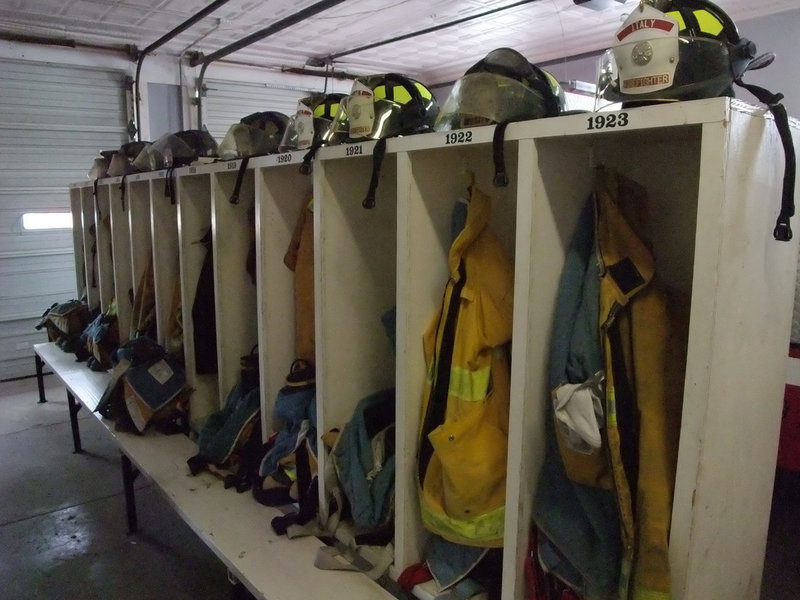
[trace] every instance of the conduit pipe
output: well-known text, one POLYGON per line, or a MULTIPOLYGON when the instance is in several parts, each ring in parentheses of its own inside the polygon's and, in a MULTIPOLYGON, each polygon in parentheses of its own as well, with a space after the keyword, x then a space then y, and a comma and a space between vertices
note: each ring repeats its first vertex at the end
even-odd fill
POLYGON ((145 57, 150 53, 175 37, 213 12, 228 2, 230 0, 216 0, 145 48, 138 53, 136 72, 134 82, 134 90, 135 118, 137 130, 137 140, 141 142, 140 111, 140 74, 145 57))
POLYGON ((538 0, 521 0, 511 4, 482 12, 413 32, 348 50, 339 52, 322 59, 318 59, 318 62, 331 61, 341 57, 349 55, 407 39, 434 32, 473 20, 537 1, 538 0))
POLYGON ((197 81, 197 122, 198 128, 202 128, 202 94, 203 80, 207 67, 213 62, 269 36, 279 32, 308 18, 344 2, 346 0, 326 0, 316 3, 245 37, 206 56, 198 57, 190 60, 189 65, 193 67, 201 65, 200 72, 197 81))

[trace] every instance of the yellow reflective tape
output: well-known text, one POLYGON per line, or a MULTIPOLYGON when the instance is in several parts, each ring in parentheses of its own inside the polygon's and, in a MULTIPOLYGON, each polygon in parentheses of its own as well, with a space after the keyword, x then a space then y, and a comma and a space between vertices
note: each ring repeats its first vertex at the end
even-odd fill
POLYGON ((321 117, 325 116, 326 105, 323 102, 315 107, 313 111, 313 115, 316 117, 321 117))
POLYGON ((409 102, 412 98, 411 94, 404 86, 397 85, 392 89, 393 95, 393 100, 397 103, 401 104, 405 104, 409 102))
POLYGON ((422 520, 428 529, 437 533, 446 539, 455 543, 473 545, 477 542, 488 547, 497 547, 502 545, 504 530, 505 507, 503 506, 480 515, 470 521, 466 521, 453 518, 432 509, 424 500, 420 503, 422 520))
POLYGON ((432 93, 424 86, 420 83, 416 81, 415 86, 418 90, 423 98, 429 100, 432 98, 432 93))
POLYGON ((606 423, 607 427, 616 427, 618 426, 616 410, 615 389, 611 386, 607 386, 606 391, 606 423))
POLYGON ((374 88, 373 92, 376 99, 385 99, 386 97, 386 89, 385 85, 381 85, 374 88))
POLYGON ((451 366, 449 386, 448 391, 449 395, 463 401, 473 402, 485 400, 489 386, 491 371, 491 367, 488 365, 476 371, 456 366, 451 366))
POLYGON ((662 592, 650 590, 634 589, 633 594, 633 600, 670 600, 671 596, 669 592, 662 592))
POLYGON ((677 21, 679 26, 679 31, 682 31, 686 29, 686 25, 684 19, 679 11, 670 11, 665 14, 671 17, 677 21))
POLYGON ((704 9, 701 9, 692 11, 696 19, 700 28, 701 32, 711 35, 715 37, 721 33, 724 27, 720 20, 710 12, 704 9))

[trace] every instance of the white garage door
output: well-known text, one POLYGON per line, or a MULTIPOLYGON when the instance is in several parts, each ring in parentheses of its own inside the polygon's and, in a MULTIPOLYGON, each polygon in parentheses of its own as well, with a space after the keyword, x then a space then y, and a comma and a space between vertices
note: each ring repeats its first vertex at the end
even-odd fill
POLYGON ((295 113, 298 100, 308 95, 309 91, 296 87, 288 87, 264 84, 208 79, 205 81, 206 95, 204 99, 205 115, 205 126, 218 143, 222 141, 230 126, 238 122, 243 117, 256 112, 273 111, 281 112, 291 117, 295 113))
POLYGON ((23 227, 23 214, 69 212, 68 183, 85 180, 94 157, 100 149, 115 149, 127 139, 124 72, 63 66, 25 61, 0 60, 0 227, 0 380, 30 375, 34 372, 33 343, 46 340, 45 334, 34 330, 34 325, 43 311, 54 302, 77 297, 72 250, 72 234, 69 229, 31 230, 23 227))

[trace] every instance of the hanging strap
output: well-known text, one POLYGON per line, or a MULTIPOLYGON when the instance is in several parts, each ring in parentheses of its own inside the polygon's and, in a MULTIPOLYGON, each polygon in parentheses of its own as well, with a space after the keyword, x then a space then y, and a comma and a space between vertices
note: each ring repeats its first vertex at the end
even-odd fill
POLYGON ((379 180, 380 172, 386 149, 386 137, 378 139, 373 151, 373 163, 372 174, 368 190, 362 205, 365 209, 372 209, 375 205, 375 196, 379 180))
POLYGON ((496 125, 493 138, 493 157, 495 172, 493 183, 495 187, 506 187, 509 182, 506 171, 504 157, 504 150, 505 132, 508 122, 501 122, 496 125))
POLYGON ((166 172, 165 183, 165 188, 164 193, 165 197, 169 198, 173 206, 176 202, 175 197, 175 191, 174 186, 173 175, 175 167, 169 167, 166 172))
POLYGON ((766 105, 774 117, 785 153, 785 164, 781 205, 781 209, 773 233, 774 238, 779 241, 788 241, 792 239, 792 231, 790 225, 790 217, 794 216, 795 211, 794 194, 796 171, 796 158, 789 125, 787 112, 785 108, 780 102, 784 96, 780 93, 774 94, 765 89, 755 85, 744 83, 739 78, 735 82, 755 96, 758 100, 766 105))
POLYGON ((237 174, 237 178, 229 201, 232 204, 238 204, 239 200, 239 197, 245 173, 247 169, 249 161, 250 156, 245 156, 242 160, 237 174))
POLYGON ((318 140, 314 141, 308 152, 307 152, 299 169, 301 174, 307 175, 311 174, 313 167, 312 163, 317 151, 323 144, 318 140))
POLYGON ((123 174, 120 185, 120 190, 121 208, 124 213, 126 209, 125 201, 126 189, 126 182, 127 174, 123 174))

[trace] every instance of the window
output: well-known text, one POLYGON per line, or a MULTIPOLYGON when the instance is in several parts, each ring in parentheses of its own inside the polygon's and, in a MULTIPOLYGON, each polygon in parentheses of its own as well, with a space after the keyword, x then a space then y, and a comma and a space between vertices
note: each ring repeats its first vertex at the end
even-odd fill
POLYGON ((71 212, 66 212, 30 213, 25 213, 22 217, 22 226, 24 231, 32 231, 58 229, 71 229, 73 225, 71 212))

